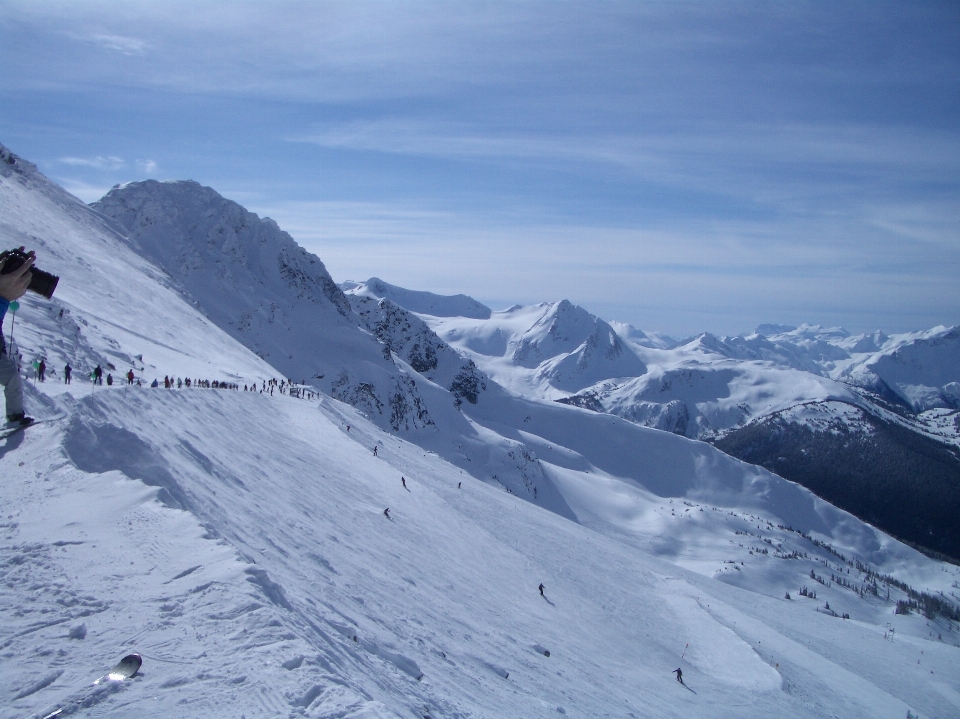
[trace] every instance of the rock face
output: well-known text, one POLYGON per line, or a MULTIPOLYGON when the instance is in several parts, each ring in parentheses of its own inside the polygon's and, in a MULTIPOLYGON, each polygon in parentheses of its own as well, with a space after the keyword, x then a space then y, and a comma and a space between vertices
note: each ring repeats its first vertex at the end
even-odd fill
POLYGON ((360 295, 351 295, 349 300, 364 324, 384 346, 387 352, 397 356, 423 377, 451 392, 458 407, 463 400, 476 405, 480 392, 486 390, 486 376, 478 370, 473 361, 462 357, 445 342, 438 337, 420 318, 388 299, 375 299, 360 295))

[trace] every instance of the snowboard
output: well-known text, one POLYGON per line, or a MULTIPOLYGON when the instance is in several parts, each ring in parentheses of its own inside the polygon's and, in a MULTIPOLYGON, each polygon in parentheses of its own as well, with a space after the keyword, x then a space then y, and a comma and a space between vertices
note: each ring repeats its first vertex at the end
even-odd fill
POLYGON ((36 419, 31 423, 27 425, 18 425, 14 426, 6 425, 0 427, 0 439, 3 439, 25 430, 38 424, 50 422, 63 418, 66 414, 62 414, 54 416, 40 419, 36 419))
POLYGON ((134 677, 142 666, 142 659, 139 654, 133 653, 124 657, 106 674, 102 676, 87 688, 73 695, 62 702, 55 708, 46 710, 33 716, 42 719, 56 719, 68 716, 80 710, 89 708, 97 704, 113 692, 119 690, 125 681, 134 677))

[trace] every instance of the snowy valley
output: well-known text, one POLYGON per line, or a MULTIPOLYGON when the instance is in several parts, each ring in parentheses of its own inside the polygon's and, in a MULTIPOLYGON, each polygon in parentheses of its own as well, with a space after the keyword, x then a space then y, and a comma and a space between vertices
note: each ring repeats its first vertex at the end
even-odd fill
POLYGON ((960 329, 942 328, 909 335, 852 337, 836 329, 767 327, 748 337, 675 340, 603 320, 566 301, 496 312, 465 296, 441 297, 376 281, 335 283, 322 263, 277 226, 194 182, 147 182, 119 186, 88 208, 0 145, 0 246, 36 249, 39 266, 63 278, 52 301, 28 295, 4 325, 25 365, 42 356, 55 372, 27 383, 28 409, 47 421, 0 441, 0 617, 0 717, 44 716, 74 697, 82 716, 231 717, 853 717, 948 717, 960 715, 960 566, 930 558, 763 466, 781 456, 763 444, 794 425, 832 436, 854 429, 932 443, 948 468, 960 442, 960 329), (90 691, 89 683, 131 650, 144 656, 143 672, 108 691, 90 691), (147 386, 163 376, 222 382, 228 389, 147 386), (88 373, 99 364, 117 380, 111 387, 90 384, 88 373), (64 385, 60 367, 73 365, 75 382, 64 385), (120 380, 131 368, 143 386, 120 380))

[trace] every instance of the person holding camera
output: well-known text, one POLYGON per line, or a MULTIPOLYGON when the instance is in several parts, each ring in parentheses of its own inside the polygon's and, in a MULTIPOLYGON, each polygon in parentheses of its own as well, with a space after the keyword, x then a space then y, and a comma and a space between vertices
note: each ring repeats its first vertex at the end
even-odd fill
POLYGON ((22 297, 30 286, 32 278, 31 268, 35 259, 35 252, 25 254, 26 259, 11 271, 4 272, 12 253, 24 254, 22 246, 18 251, 5 251, 0 254, 0 382, 4 387, 7 421, 12 424, 26 426, 33 422, 32 418, 25 416, 23 405, 23 392, 22 383, 16 363, 8 354, 2 330, 2 323, 10 303, 22 297))

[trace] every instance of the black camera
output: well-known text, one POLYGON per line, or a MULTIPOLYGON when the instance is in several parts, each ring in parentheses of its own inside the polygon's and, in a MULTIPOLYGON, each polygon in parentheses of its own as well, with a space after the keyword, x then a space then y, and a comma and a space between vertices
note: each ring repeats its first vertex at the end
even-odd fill
MULTIPOLYGON (((32 276, 28 289, 48 299, 52 298, 60 278, 52 274, 41 270, 34 265, 30 270, 32 276)), ((18 249, 14 249, 3 253, 0 259, 6 259, 0 274, 7 274, 19 268, 23 263, 29 259, 27 254, 18 249)))

